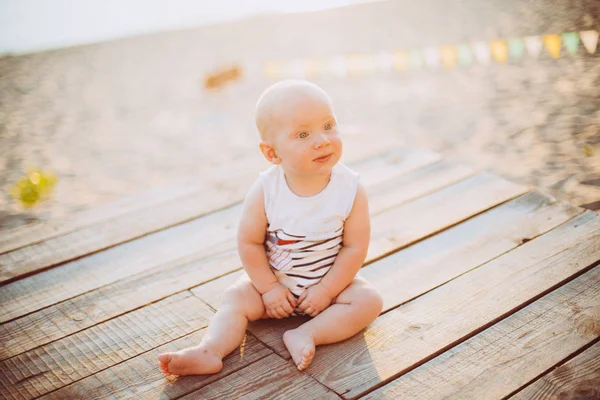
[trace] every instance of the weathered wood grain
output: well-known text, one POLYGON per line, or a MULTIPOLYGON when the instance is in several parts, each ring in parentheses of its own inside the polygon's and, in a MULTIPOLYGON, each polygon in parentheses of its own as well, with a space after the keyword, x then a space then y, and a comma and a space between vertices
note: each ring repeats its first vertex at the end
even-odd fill
MULTIPOLYGON (((197 219, 104 251, 63 265, 58 269, 48 270, 41 273, 0 287, 0 300, 5 306, 0 312, 0 323, 82 293, 159 266, 164 263, 195 254, 197 259, 235 248, 235 230, 241 209, 240 204, 227 209, 216 212, 197 219), (90 274, 99 274, 93 279, 88 279, 90 274)), ((382 182, 374 171, 380 171, 382 176, 390 178, 401 175, 437 160, 435 153, 394 149, 380 157, 356 164, 356 170, 367 175, 368 186, 382 182)))
POLYGON ((32 398, 43 395, 68 384, 84 378, 114 365, 206 326, 212 314, 211 310, 201 301, 188 292, 183 292, 159 302, 124 315, 70 336, 0 362, 0 381, 3 395, 9 398, 32 398))
POLYGON ((232 251, 210 259, 199 260, 181 264, 177 262, 164 265, 162 269, 156 270, 151 273, 133 276, 100 288, 0 325, 0 342, 5 344, 0 349, 0 361, 74 333, 175 293, 186 289, 191 285, 212 279, 219 275, 239 268, 240 262, 236 252, 232 251))
POLYGON ((0 255, 0 282, 9 282, 21 276, 44 270, 64 262, 93 253, 166 228, 184 223, 212 211, 231 206, 239 202, 255 178, 259 169, 248 171, 238 179, 213 183, 212 185, 206 184, 201 194, 177 199, 121 216, 115 220, 110 220, 77 230, 10 252, 0 255))
MULTIPOLYGON (((199 178, 199 182, 194 183, 196 190, 188 191, 181 189, 182 194, 161 203, 155 203, 150 207, 136 208, 125 214, 117 212, 119 218, 109 218, 94 224, 70 231, 67 226, 61 235, 53 235, 44 240, 36 239, 28 245, 0 255, 0 283, 13 281, 21 276, 44 270, 58 264, 99 251, 154 232, 184 223, 212 211, 230 206, 241 201, 260 170, 267 166, 266 161, 258 158, 250 158, 232 166, 216 171, 213 176, 209 173, 199 178)), ((412 168, 416 165, 423 165, 437 160, 440 156, 427 150, 404 150, 389 151, 379 164, 404 164, 403 168, 412 168)), ((374 148, 380 150, 377 146, 371 145, 362 152, 361 158, 372 157, 374 148)), ((381 173, 384 180, 387 172, 392 176, 399 171, 393 168, 382 168, 381 173)), ((78 223, 68 223, 72 227, 78 223)))
MULTIPOLYGON (((500 205, 431 237, 368 265, 360 271, 361 276, 374 283, 384 298, 384 310, 391 308, 441 284, 520 245, 524 241, 530 240, 556 227, 582 212, 580 208, 556 201, 552 198, 537 191, 533 191, 500 205)), ((223 291, 241 275, 242 271, 236 271, 192 289, 193 293, 216 309, 220 303, 223 291)))
MULTIPOLYGON (((549 372, 509 399, 513 400, 571 399, 600 399, 600 341, 572 359, 549 372)), ((580 320, 579 329, 574 329, 582 333, 595 331, 600 336, 600 317, 598 309, 600 302, 596 302, 595 306, 596 310, 595 320, 584 319, 580 320)))
POLYGON ((556 200, 537 191, 533 191, 478 215, 436 235, 370 265, 361 271, 362 276, 374 284, 384 296, 384 310, 388 310, 431 290, 519 246, 524 243, 548 232, 582 213, 583 209, 556 200))
MULTIPOLYGON (((260 154, 256 152, 227 163, 226 169, 222 166, 213 167, 205 165, 199 165, 199 170, 194 172, 194 175, 168 185, 151 189, 115 200, 77 213, 64 220, 45 221, 6 231, 0 238, 0 254, 37 243, 112 219, 135 212, 144 208, 152 207, 184 197, 201 196, 206 184, 211 185, 217 182, 232 179, 251 170, 264 168, 268 165, 260 154)), ((389 152, 390 144, 359 137, 354 137, 345 139, 343 161, 347 163, 353 163, 362 159, 389 152)), ((423 154, 428 153, 432 157, 439 158, 439 155, 425 149, 410 148, 401 148, 393 151, 398 155, 397 159, 412 157, 407 153, 423 154)), ((414 157, 413 161, 419 163, 418 157, 414 157)))
POLYGON ((219 180, 229 178, 232 172, 244 171, 246 167, 253 170, 262 161, 258 155, 235 161, 228 169, 212 169, 199 172, 193 179, 189 178, 168 185, 150 189, 133 195, 125 196, 95 207, 78 212, 65 219, 41 222, 28 225, 4 232, 0 239, 0 254, 15 250, 45 241, 49 239, 67 234, 77 230, 130 214, 145 208, 154 207, 185 196, 197 196, 204 186, 213 184, 219 180))
POLYGON ((382 214, 377 215, 371 220, 371 224, 377 224, 380 219, 396 221, 385 231, 372 235, 368 253, 369 258, 380 258, 400 248, 399 242, 409 243, 413 241, 405 238, 421 239, 435 234, 470 217, 527 192, 527 188, 486 173, 481 173, 440 190, 382 214), (438 210, 435 213, 429 210, 438 210))
POLYGON ((391 179, 381 182, 374 193, 369 193, 369 206, 372 216, 381 213, 398 204, 407 202, 423 196, 472 176, 475 172, 470 168, 463 165, 453 163, 446 161, 441 161, 413 171, 415 173, 408 174, 395 179, 391 179), (390 199, 395 199, 395 203, 390 203, 390 199))
POLYGON ((291 363, 274 354, 264 358, 245 368, 186 396, 181 399, 187 400, 198 399, 238 399, 242 398, 246 400, 259 399, 302 399, 340 399, 333 392, 309 376, 301 372, 291 363))
POLYGON ((236 223, 242 208, 238 205, 227 209, 212 213, 196 220, 88 256, 26 278, 0 286, 0 322, 4 322, 76 296, 177 259, 187 259, 191 256, 197 259, 231 249, 230 239, 235 235, 236 223))
MULTIPOLYGON (((600 267, 596 267, 590 271, 550 293, 484 331, 366 396, 367 399, 440 399, 445 398, 490 400, 504 398, 556 365, 576 351, 600 337, 600 267)), ((591 386, 584 381, 593 377, 595 369, 596 380, 600 378, 600 359, 590 363, 589 357, 579 370, 573 370, 567 365, 553 371, 552 376, 536 384, 538 397, 533 397, 534 387, 527 393, 521 392, 521 399, 528 399, 548 397, 566 398, 565 393, 575 389, 572 385, 591 386)))
POLYGON ((362 333, 342 343, 321 347, 307 372, 328 387, 349 398, 358 396, 438 355, 521 308, 537 296, 541 296, 588 268, 600 259, 600 218, 594 212, 586 212, 571 221, 476 269, 380 317, 362 333))
MULTIPOLYGON (((235 254, 217 258, 214 262, 209 260, 198 262, 199 253, 195 253, 171 263, 162 264, 73 298, 19 319, 0 325, 0 340, 4 339, 11 344, 0 350, 0 360, 59 338, 67 334, 72 333, 148 302, 157 300, 176 291, 186 289, 239 268, 240 263, 235 254), (87 310, 85 318, 73 319, 72 314, 80 314, 80 310, 87 310)), ((397 195, 400 202, 408 196, 418 196, 424 187, 415 185, 413 191, 409 185, 404 192, 395 192, 386 198, 390 204, 397 195)), ((363 169, 372 175, 371 168, 379 170, 389 169, 386 175, 391 177, 394 169, 396 173, 405 172, 407 163, 403 163, 395 169, 382 165, 380 160, 363 169)), ((445 173, 437 173, 437 170, 428 170, 430 175, 435 174, 446 177, 450 185, 457 177, 456 173, 462 174, 463 167, 455 168, 448 166, 445 173)), ((228 237, 224 231, 220 250, 235 248, 234 231, 230 228, 228 237)), ((381 190, 388 190, 377 186, 373 188, 367 186, 368 191, 376 194, 381 190)), ((438 177, 435 182, 443 187, 444 181, 438 177)), ((416 170, 420 177, 428 176, 416 170)), ((24 310, 21 302, 18 309, 24 310)), ((0 294, 6 289, 0 287, 0 294)), ((229 226, 235 225, 224 220, 229 226)), ((216 250, 212 248, 204 251, 216 250)))
MULTIPOLYGON (((5 232, 0 238, 0 254, 34 244, 84 228, 129 214, 145 208, 157 206, 167 202, 181 200, 182 197, 195 197, 201 201, 203 192, 206 186, 232 179, 251 170, 263 169, 268 165, 261 155, 257 152, 227 164, 227 167, 210 168, 204 165, 204 170, 199 170, 193 176, 163 187, 155 188, 137 194, 124 197, 96 207, 79 212, 66 219, 36 223, 5 232)), ((359 137, 354 137, 345 139, 343 162, 353 163, 362 159, 385 153, 390 153, 389 143, 383 143, 359 137)), ((390 152, 396 154, 396 160, 413 162, 417 165, 426 161, 440 158, 438 154, 424 149, 397 148, 390 152), (424 159, 420 160, 418 156, 427 154, 424 159)))
MULTIPOLYGON (((427 239, 373 263, 361 269, 360 275, 373 283, 382 295, 384 302, 384 312, 431 290, 468 271, 517 247, 525 240, 530 240, 555 228, 583 211, 576 207, 555 200, 536 191, 512 200, 427 239)), ((296 318, 281 322, 261 321, 251 325, 250 330, 261 340, 283 357, 289 357, 281 339, 284 331, 295 327, 305 320, 296 318)), ((240 273, 232 273, 193 289, 192 292, 214 308, 218 307, 223 292, 240 273)))
POLYGON ((124 362, 85 378, 46 395, 40 398, 57 400, 70 399, 88 399, 93 395, 93 399, 174 399, 192 392, 243 368, 273 353, 251 335, 247 335, 244 346, 237 349, 224 359, 224 366, 222 372, 212 375, 180 377, 173 383, 165 377, 158 367, 157 355, 163 352, 180 350, 198 344, 206 331, 203 329, 147 352, 136 356, 124 362))
POLYGON ((424 168, 429 165, 439 162, 440 158, 439 154, 424 149, 408 148, 394 148, 385 152, 349 165, 354 170, 360 173, 360 180, 365 187, 374 187, 378 185, 398 178, 404 175, 424 168))

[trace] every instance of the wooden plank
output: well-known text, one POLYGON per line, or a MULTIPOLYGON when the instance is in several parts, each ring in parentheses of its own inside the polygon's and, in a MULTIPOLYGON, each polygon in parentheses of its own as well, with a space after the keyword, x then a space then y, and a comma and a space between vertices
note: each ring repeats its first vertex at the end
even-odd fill
MULTIPOLYGON (((366 263, 360 274, 375 285, 384 297, 384 310, 394 307, 413 298, 518 246, 524 241, 530 240, 556 227, 584 211, 580 208, 558 201, 538 191, 533 191, 513 200, 509 201, 433 236, 370 264, 366 263)), ((242 271, 235 271, 192 289, 193 293, 217 310, 223 291, 241 275, 242 271)), ((276 349, 281 348, 278 344, 268 341, 276 349)))
POLYGON ((181 197, 196 195, 203 189, 204 185, 211 184, 220 179, 230 178, 232 171, 242 171, 247 168, 251 169, 260 162, 259 157, 254 156, 235 161, 229 169, 225 170, 221 168, 201 171, 193 178, 184 179, 175 183, 147 190, 133 195, 125 196, 95 207, 77 212, 65 219, 46 221, 28 225, 4 232, 0 238, 0 254, 2 254, 73 232, 73 231, 118 218, 146 208, 154 207, 181 197))
POLYGON ((239 371, 190 394, 182 398, 182 400, 203 399, 237 399, 242 398, 246 400, 259 399, 302 399, 340 399, 333 392, 306 374, 302 373, 291 363, 273 354, 239 371))
POLYGON ((380 183, 377 187, 377 190, 369 194, 369 208, 373 216, 383 212, 394 206, 414 200, 470 177, 475 173, 472 169, 463 165, 453 163, 446 161, 441 161, 413 171, 414 173, 404 175, 396 179, 389 179, 380 183), (390 203, 390 199, 394 199, 394 204, 390 203))
MULTIPOLYGON (((517 247, 525 240, 530 240, 547 232, 581 213, 582 209, 555 200, 536 191, 533 191, 468 220, 445 231, 366 266, 360 271, 360 275, 371 282, 381 292, 384 302, 384 312, 419 296, 517 247)), ((282 357, 289 357, 281 338, 284 331, 296 327, 306 319, 294 319, 275 322, 261 321, 251 325, 250 331, 282 357)), ((233 273, 192 289, 193 293, 214 308, 218 307, 223 292, 240 273, 233 273)))
MULTIPOLYGON (((10 357, 70 334, 152 301, 157 300, 172 293, 190 288, 239 268, 240 262, 236 252, 209 260, 197 261, 194 256, 162 265, 118 281, 28 315, 0 325, 0 341, 8 344, 0 350, 0 360, 10 357)), ((417 165, 416 162, 408 162, 407 157, 402 157, 402 162, 399 167, 393 168, 381 158, 368 161, 369 165, 362 169, 367 172, 367 189, 369 193, 377 196, 381 190, 385 193, 392 192, 391 196, 386 196, 388 205, 397 195, 400 202, 408 198, 416 197, 435 186, 443 187, 472 172, 464 167, 447 164, 434 164, 435 168, 425 167, 394 179, 393 171, 405 172, 407 165, 417 165), (372 171, 388 171, 381 174, 388 176, 395 184, 382 186, 380 177, 373 181, 368 176, 376 176, 372 171), (436 184, 423 185, 413 184, 412 174, 424 179, 431 179, 436 184), (379 183, 374 189, 369 186, 375 183, 379 183)), ((235 244, 233 236, 226 239, 232 248, 235 244)))
POLYGON ((256 177, 258 169, 249 172, 238 179, 206 185, 202 193, 202 199, 199 195, 182 198, 124 215, 115 220, 109 220, 56 237, 10 252, 0 255, 0 282, 10 282, 22 276, 50 268, 58 264, 100 251, 159 230, 184 223, 215 210, 231 206, 239 202, 256 177))
MULTIPOLYGON (((230 208, 137 240, 64 265, 60 269, 49 270, 34 276, 0 287, 0 300, 6 305, 0 312, 0 323, 74 296, 137 274, 157 268, 161 268, 163 264, 178 259, 182 260, 197 259, 235 248, 235 230, 241 209, 241 204, 230 208), (96 274, 95 279, 90 279, 90 274, 96 274)), ((437 159, 429 153, 409 152, 399 158, 398 151, 392 151, 385 157, 367 161, 357 165, 357 171, 364 172, 367 176, 374 175, 371 171, 388 171, 382 174, 391 177, 401 175, 411 171, 422 164, 437 159)), ((456 179, 457 173, 463 173, 461 168, 448 168, 449 173, 444 175, 450 179, 456 179)), ((418 192, 407 189, 407 193, 418 196, 418 192)), ((382 181, 366 179, 370 182, 366 186, 382 181)), ((388 202, 393 201, 393 197, 389 196, 388 202)), ((415 190, 421 189, 415 185, 415 190)))
MULTIPOLYGON (((202 178, 201 182, 195 183, 195 190, 164 202, 135 210, 126 214, 74 230, 63 229, 64 233, 60 235, 55 234, 42 242, 38 238, 30 246, 22 247, 0 255, 0 283, 12 281, 22 276, 50 268, 55 265, 102 250, 151 233, 184 223, 205 214, 240 202, 260 170, 267 166, 266 161, 257 158, 242 165, 237 164, 216 172, 214 177, 208 174, 202 178)), ((424 150, 405 150, 396 151, 401 154, 395 160, 395 164, 422 165, 438 159, 440 155, 424 150)), ((371 148, 366 148, 362 153, 362 158, 373 155, 371 148)), ((70 223, 71 227, 77 223, 70 223)))
POLYGON ((380 317, 363 332, 344 342, 320 348, 307 372, 328 387, 348 398, 354 398, 402 374, 465 340, 517 310, 585 270, 600 259, 600 218, 592 212, 586 212, 571 221, 468 273, 380 317))
POLYGON ((484 172, 464 180, 387 212, 376 216, 370 222, 375 225, 379 219, 390 220, 397 222, 387 230, 372 237, 367 257, 380 258, 400 248, 398 242, 411 243, 405 238, 416 238, 421 239, 433 235, 470 217, 527 192, 527 188, 484 172), (434 209, 438 212, 430 212, 434 209))
POLYGON ((10 398, 32 398, 45 394, 131 358, 137 355, 206 326, 213 312, 201 301, 188 292, 183 292, 151 305, 134 311, 70 336, 0 362, 0 382, 2 393, 10 398))
POLYGON ((213 213, 193 221, 94 254, 26 278, 0 286, 0 322, 4 322, 103 286, 126 278, 174 260, 194 257, 198 259, 231 249, 232 245, 228 239, 235 236, 236 225, 241 209, 239 205, 213 213))
POLYGON ((182 377, 173 382, 167 379, 158 367, 157 357, 159 353, 184 349, 198 344, 206 331, 203 329, 162 346, 136 356, 124 362, 85 378, 46 395, 40 398, 49 400, 78 399, 87 399, 92 393, 94 399, 174 399, 192 392, 233 373, 273 353, 251 335, 247 335, 244 346, 237 349, 224 359, 224 366, 222 371, 216 374, 200 376, 182 377))
MULTIPOLYGON (((79 212, 67 219, 43 222, 22 227, 4 232, 0 239, 0 254, 34 244, 112 219, 167 202, 184 197, 201 196, 207 184, 233 179, 240 174, 263 168, 268 165, 261 155, 256 152, 242 158, 227 162, 227 167, 210 168, 205 165, 200 165, 194 176, 164 187, 155 188, 133 195, 117 199, 106 204, 79 212)), ((387 143, 362 137, 347 137, 345 141, 343 162, 350 163, 382 153, 389 152, 390 147, 396 147, 387 143)), ((398 160, 404 159, 402 163, 406 164, 406 156, 417 165, 433 158, 438 159, 439 155, 424 149, 411 149, 406 148, 394 150, 398 160), (416 157, 419 153, 426 156, 421 160, 416 157), (413 152, 414 156, 407 154, 413 152)))
MULTIPOLYGON (((600 336, 600 267, 596 267, 466 341, 373 392, 368 395, 366 399, 388 399, 393 398, 414 399, 437 399, 446 398, 469 399, 501 399, 513 393, 541 374, 551 369, 582 347, 590 344, 600 336)), ((600 356, 595 362, 589 363, 580 370, 573 371, 567 365, 554 371, 550 380, 539 381, 535 388, 530 387, 526 394, 521 391, 521 399, 541 398, 543 394, 548 397, 552 394, 559 398, 564 396, 562 385, 572 390, 572 385, 584 384, 586 374, 595 373, 600 379, 600 356)), ((600 355, 600 348, 595 352, 600 355)))
POLYGON ((178 292, 185 290, 191 285, 211 279, 223 273, 239 268, 240 262, 236 252, 229 252, 221 256, 211 259, 180 264, 172 263, 152 273, 130 277, 49 307, 0 325, 0 342, 4 344, 0 349, 0 361, 77 332, 178 292))
MULTIPOLYGON (((535 382, 509 399, 513 400, 569 399, 596 399, 600 398, 600 341, 595 344, 574 358, 559 366, 535 381, 535 382)), ((600 317, 596 311, 596 320, 592 321, 583 328, 583 332, 589 332, 589 328, 594 327, 597 335, 599 334, 599 323, 600 317)), ((596 302, 596 309, 600 303, 596 302)))
POLYGON ((370 265, 361 271, 361 275, 375 285, 384 295, 384 310, 388 310, 413 299, 475 268, 516 248, 524 243, 548 232, 582 213, 583 209, 556 200, 537 191, 533 191, 478 215, 432 237, 370 265))

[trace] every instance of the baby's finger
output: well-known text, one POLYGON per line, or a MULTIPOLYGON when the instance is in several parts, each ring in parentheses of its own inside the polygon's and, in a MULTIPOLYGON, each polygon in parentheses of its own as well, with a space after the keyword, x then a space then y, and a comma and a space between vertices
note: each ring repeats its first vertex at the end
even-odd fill
POLYGON ((293 312, 293 308, 288 302, 284 302, 282 305, 283 308, 286 313, 286 316, 288 316, 293 312))
POLYGON ((277 312, 275 307, 274 307, 270 309, 271 318, 276 319, 280 319, 279 314, 278 316, 278 312, 277 312))
POLYGON ((298 304, 297 308, 303 311, 305 311, 308 306, 309 306, 309 303, 306 299, 298 304))
POLYGON ((286 313, 282 306, 278 306, 277 309, 277 314, 278 314, 280 318, 284 318, 288 316, 288 313, 286 313))
POLYGON ((280 319, 280 315, 279 317, 278 313, 275 308, 272 308, 270 311, 272 318, 276 319, 280 319))
POLYGON ((292 308, 296 306, 298 301, 297 300, 294 296, 289 290, 287 293, 287 299, 292 308))
POLYGON ((297 302, 298 304, 302 302, 306 299, 308 291, 307 293, 306 289, 300 296, 297 300, 297 302))

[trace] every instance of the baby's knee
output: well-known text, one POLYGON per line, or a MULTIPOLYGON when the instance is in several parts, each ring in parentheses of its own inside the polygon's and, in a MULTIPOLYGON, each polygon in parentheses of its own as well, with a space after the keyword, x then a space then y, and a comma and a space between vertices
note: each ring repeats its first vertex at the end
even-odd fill
POLYGON ((377 289, 371 284, 367 282, 363 281, 356 287, 353 298, 354 296, 353 302, 359 305, 362 310, 366 313, 373 316, 373 320, 380 314, 383 308, 383 299, 381 295, 377 289))
POLYGON ((248 320, 253 321, 261 318, 264 313, 264 307, 262 302, 262 298, 251 283, 252 282, 238 282, 226 289, 222 300, 220 309, 236 312, 243 314, 248 320))
POLYGON ((365 303, 365 305, 377 315, 379 315, 383 308, 383 299, 381 295, 377 289, 371 286, 364 289, 364 292, 361 301, 365 303))

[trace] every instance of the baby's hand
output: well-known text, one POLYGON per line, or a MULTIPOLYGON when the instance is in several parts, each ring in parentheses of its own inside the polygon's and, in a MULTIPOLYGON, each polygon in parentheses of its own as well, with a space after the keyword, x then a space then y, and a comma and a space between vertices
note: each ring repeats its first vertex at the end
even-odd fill
POLYGON ((296 305, 296 300, 288 288, 278 282, 269 290, 269 291, 262 295, 263 302, 265 307, 266 313, 269 317, 279 319, 287 317, 292 313, 294 308, 296 305))
POLYGON ((328 307, 333 302, 333 297, 329 293, 325 286, 319 283, 308 288, 298 299, 299 303, 298 308, 306 314, 312 317, 314 317, 328 307))

